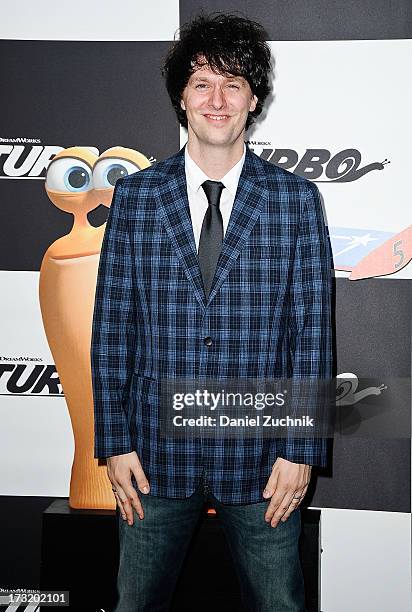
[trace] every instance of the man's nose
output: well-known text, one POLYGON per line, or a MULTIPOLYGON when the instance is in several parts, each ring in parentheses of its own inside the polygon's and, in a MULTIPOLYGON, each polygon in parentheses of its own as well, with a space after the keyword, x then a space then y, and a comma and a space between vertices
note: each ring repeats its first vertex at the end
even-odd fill
POLYGON ((221 109, 225 104, 225 99, 224 94, 221 89, 221 88, 217 86, 213 88, 209 102, 212 107, 216 109, 221 109))

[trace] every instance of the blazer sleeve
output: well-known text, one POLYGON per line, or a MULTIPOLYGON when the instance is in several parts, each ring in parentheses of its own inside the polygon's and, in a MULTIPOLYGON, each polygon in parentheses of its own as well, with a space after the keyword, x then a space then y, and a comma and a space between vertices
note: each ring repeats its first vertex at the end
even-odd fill
MULTIPOLYGON (((298 233, 293 270, 289 294, 289 318, 288 323, 289 345, 292 373, 292 389, 299 379, 322 381, 318 384, 307 383, 305 393, 320 393, 318 405, 314 408, 319 418, 315 421, 313 437, 293 437, 293 428, 288 428, 283 443, 284 452, 280 454, 289 461, 325 467, 327 463, 327 454, 328 438, 321 433, 328 431, 329 419, 333 418, 329 412, 333 380, 332 314, 331 309, 333 257, 327 229, 325 225, 319 191, 315 184, 309 183, 298 233)), ((305 413, 305 402, 301 402, 298 412, 299 416, 305 413)))
POLYGON ((136 320, 133 285, 133 274, 129 235, 126 223, 126 201, 124 194, 123 180, 119 179, 116 183, 106 225, 99 262, 92 328, 91 351, 91 366, 94 409, 94 455, 97 459, 131 452, 133 447, 128 426, 127 408, 130 380, 132 375, 134 360, 136 320))

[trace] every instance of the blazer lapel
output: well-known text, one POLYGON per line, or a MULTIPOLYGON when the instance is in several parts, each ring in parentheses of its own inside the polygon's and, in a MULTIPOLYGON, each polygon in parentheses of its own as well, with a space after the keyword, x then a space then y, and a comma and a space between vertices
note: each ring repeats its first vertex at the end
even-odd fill
POLYGON ((261 160, 246 147, 246 152, 244 165, 239 180, 238 187, 228 225, 224 238, 209 296, 208 303, 212 300, 227 276, 257 220, 269 197, 269 193, 266 182, 265 174, 261 160))
POLYGON ((203 285, 203 281, 199 265, 188 200, 186 178, 184 164, 184 147, 174 157, 169 170, 165 177, 165 181, 155 189, 155 196, 161 221, 162 221, 174 247, 176 255, 179 259, 186 275, 200 304, 205 308, 206 300, 203 285))
POLYGON ((154 189, 160 217, 175 249, 176 255, 180 261, 197 299, 204 309, 213 299, 232 267, 269 197, 264 170, 261 166, 261 160, 246 147, 246 154, 228 226, 224 238, 208 300, 206 300, 193 231, 188 200, 186 178, 184 164, 184 147, 173 157, 168 171, 164 176, 165 180, 154 189))

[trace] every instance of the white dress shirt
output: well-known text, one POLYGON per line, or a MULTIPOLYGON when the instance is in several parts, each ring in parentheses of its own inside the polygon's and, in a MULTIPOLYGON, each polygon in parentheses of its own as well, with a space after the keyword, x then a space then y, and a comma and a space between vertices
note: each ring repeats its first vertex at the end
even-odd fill
MULTIPOLYGON (((208 201, 205 192, 201 186, 204 181, 209 180, 215 180, 208 177, 193 160, 189 155, 187 145, 185 148, 185 168, 187 187, 189 205, 192 223, 196 246, 196 250, 198 251, 201 230, 204 216, 208 207, 208 201)), ((222 215, 224 235, 227 228, 244 162, 246 150, 246 145, 241 158, 226 174, 220 181, 224 184, 220 200, 220 210, 222 215)))

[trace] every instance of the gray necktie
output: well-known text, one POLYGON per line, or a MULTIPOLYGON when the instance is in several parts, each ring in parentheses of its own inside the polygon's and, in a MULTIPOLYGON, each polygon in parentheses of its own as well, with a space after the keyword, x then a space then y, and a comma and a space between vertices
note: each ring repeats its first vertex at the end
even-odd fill
POLYGON ((198 254, 200 267, 202 274, 204 287, 206 298, 208 298, 221 248, 223 240, 223 222, 221 212, 219 208, 221 193, 224 187, 223 183, 217 181, 207 180, 202 185, 208 201, 209 205, 204 217, 202 225, 199 243, 198 254))

